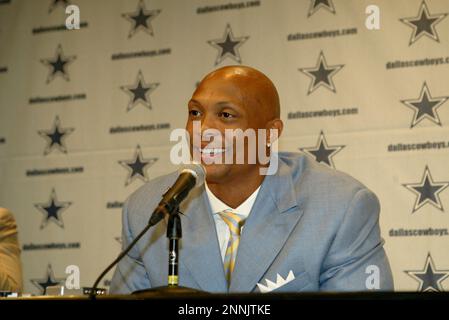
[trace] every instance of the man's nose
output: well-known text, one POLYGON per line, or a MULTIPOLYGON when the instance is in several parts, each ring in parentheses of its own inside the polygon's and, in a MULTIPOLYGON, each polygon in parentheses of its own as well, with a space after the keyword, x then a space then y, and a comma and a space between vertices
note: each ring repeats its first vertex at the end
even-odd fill
POLYGON ((201 133, 203 134, 206 130, 213 129, 218 129, 217 126, 216 119, 211 114, 207 114, 202 118, 201 123, 201 133))
POLYGON ((201 120, 197 120, 193 121, 192 132, 193 136, 195 136, 200 141, 207 137, 209 138, 215 135, 214 131, 217 129, 215 121, 208 116, 204 116, 201 120))
POLYGON ((209 141, 213 140, 217 136, 221 136, 221 133, 219 123, 217 119, 217 118, 212 115, 208 115, 204 117, 203 118, 201 122, 201 132, 202 140, 205 141, 209 141))

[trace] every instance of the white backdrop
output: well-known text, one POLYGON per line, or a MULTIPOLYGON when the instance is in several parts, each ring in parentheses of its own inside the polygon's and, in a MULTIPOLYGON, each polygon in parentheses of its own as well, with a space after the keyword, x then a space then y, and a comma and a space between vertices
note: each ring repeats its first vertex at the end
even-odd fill
POLYGON ((82 286, 90 286, 98 274, 120 251, 120 206, 127 196, 147 180, 175 169, 169 162, 169 134, 173 128, 184 127, 187 103, 196 84, 205 74, 220 66, 239 63, 260 69, 271 78, 279 90, 286 127, 280 146, 281 150, 303 151, 318 160, 352 175, 364 183, 378 195, 382 205, 381 226, 397 290, 449 290, 449 219, 447 210, 449 206, 449 84, 449 0, 262 0, 258 1, 186 0, 72 0, 1 0, 0 6, 0 205, 14 211, 19 226, 24 270, 25 291, 39 294, 47 285, 64 280, 67 265, 79 265, 82 286), (66 4, 75 4, 80 8, 81 30, 65 30, 66 4), (365 8, 375 4, 380 10, 380 30, 367 30, 365 8))

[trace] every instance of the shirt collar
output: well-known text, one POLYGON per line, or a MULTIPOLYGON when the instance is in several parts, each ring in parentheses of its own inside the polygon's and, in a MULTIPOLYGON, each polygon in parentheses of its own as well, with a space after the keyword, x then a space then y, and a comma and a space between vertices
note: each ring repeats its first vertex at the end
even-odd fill
POLYGON ((260 185, 242 204, 240 204, 237 208, 233 209, 216 197, 208 187, 206 182, 205 184, 205 188, 212 211, 213 214, 217 214, 225 210, 231 210, 237 214, 243 217, 248 217, 255 201, 258 193, 260 189, 260 185))

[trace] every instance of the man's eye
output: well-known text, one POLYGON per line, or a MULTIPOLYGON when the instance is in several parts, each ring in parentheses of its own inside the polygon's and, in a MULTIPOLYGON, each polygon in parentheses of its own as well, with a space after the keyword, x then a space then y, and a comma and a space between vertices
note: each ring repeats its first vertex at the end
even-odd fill
POLYGON ((234 118, 234 115, 227 112, 221 112, 220 115, 221 117, 229 119, 230 118, 234 118))
POLYGON ((196 110, 190 110, 189 113, 190 115, 195 117, 200 116, 200 111, 196 110))

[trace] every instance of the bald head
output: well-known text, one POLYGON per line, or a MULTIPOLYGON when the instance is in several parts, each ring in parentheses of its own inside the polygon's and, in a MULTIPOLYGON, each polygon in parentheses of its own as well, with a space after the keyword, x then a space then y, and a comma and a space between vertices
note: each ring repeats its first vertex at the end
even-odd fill
POLYGON ((198 86, 197 91, 200 91, 206 87, 211 86, 217 86, 221 88, 228 86, 241 100, 244 104, 246 109, 252 113, 256 113, 258 118, 266 122, 280 117, 280 107, 279 96, 275 87, 271 80, 263 73, 253 68, 245 66, 227 66, 216 70, 205 76, 198 86))

